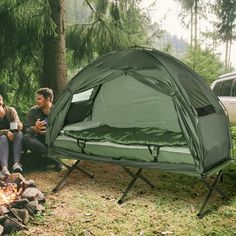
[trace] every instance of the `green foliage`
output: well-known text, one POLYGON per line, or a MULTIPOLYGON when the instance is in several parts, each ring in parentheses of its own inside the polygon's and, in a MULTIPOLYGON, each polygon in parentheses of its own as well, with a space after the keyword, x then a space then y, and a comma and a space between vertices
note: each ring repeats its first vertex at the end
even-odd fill
POLYGON ((235 236, 236 234, 236 230, 234 229, 223 229, 217 230, 218 229, 214 230, 211 232, 205 235, 208 236, 223 236, 221 235, 228 236, 235 236))
POLYGON ((180 19, 182 24, 191 31, 190 42, 191 46, 193 46, 193 42, 194 42, 194 46, 197 41, 197 34, 200 32, 197 32, 198 26, 198 19, 199 15, 203 17, 204 17, 205 13, 206 13, 207 5, 205 1, 199 0, 174 0, 180 3, 182 10, 179 14, 180 19))
POLYGON ((231 130, 232 137, 235 141, 236 139, 236 127, 232 127, 231 130))
POLYGON ((70 68, 81 66, 82 67, 90 61, 96 56, 104 54, 113 50, 119 49, 135 45, 145 46, 147 43, 147 37, 146 26, 150 24, 149 20, 141 11, 138 6, 138 1, 125 0, 112 2, 105 0, 100 1, 95 0, 91 3, 85 0, 85 2, 90 9, 91 13, 87 24, 78 24, 67 27, 67 49, 72 52, 69 58, 73 60, 69 65, 70 68))
POLYGON ((195 0, 176 0, 181 3, 182 8, 187 11, 190 11, 192 7, 193 9, 195 2, 195 0))
POLYGON ((236 128, 234 125, 232 128, 231 126, 231 131, 233 146, 233 155, 235 158, 236 152, 236 128))
MULTIPOLYGON (((3 96, 7 105, 16 107, 22 119, 29 108, 34 102, 34 94, 39 86, 39 81, 42 76, 43 60, 43 43, 46 35, 55 35, 55 26, 50 16, 51 10, 47 0, 0 0, 0 57, 1 61, 0 66, 0 92, 3 96)), ((138 6, 139 0, 125 0, 119 1, 95 0, 87 1, 68 0, 64 2, 68 5, 66 17, 67 21, 74 24, 67 27, 67 60, 70 73, 74 75, 74 68, 78 69, 86 64, 95 57, 113 50, 135 45, 146 45, 148 41, 147 37, 146 26, 150 24, 149 20, 141 11, 138 6)))
POLYGON ((215 6, 215 12, 218 19, 218 21, 215 25, 216 27, 216 31, 220 40, 220 41, 224 42, 226 47, 225 50, 225 65, 227 68, 230 64, 230 58, 232 41, 234 40, 236 35, 235 36, 236 8, 236 1, 228 0, 218 0, 215 6))
POLYGON ((89 17, 91 13, 91 10, 85 5, 84 1, 72 0, 66 0, 65 5, 65 21, 66 25, 71 25, 79 23, 80 24, 86 24, 89 17))
POLYGON ((172 46, 170 42, 166 44, 162 51, 169 54, 172 54, 172 46))
POLYGON ((215 11, 218 18, 218 23, 216 23, 216 26, 218 34, 223 42, 230 41, 228 40, 232 41, 235 37, 235 33, 234 31, 236 24, 235 26, 236 16, 236 1, 228 0, 218 0, 215 9, 217 10, 215 11))
POLYGON ((183 59, 183 60, 189 67, 193 69, 203 78, 209 83, 210 83, 216 79, 220 75, 226 72, 225 71, 223 64, 220 60, 219 56, 212 51, 211 49, 206 49, 204 50, 199 47, 201 46, 198 46, 196 50, 194 55, 193 49, 189 48, 186 54, 183 59))
POLYGON ((10 62, 15 61, 17 56, 20 56, 22 65, 29 56, 32 60, 33 55, 32 55, 34 48, 38 49, 42 46, 41 43, 45 33, 52 34, 54 33, 54 26, 52 21, 50 18, 50 9, 46 1, 42 0, 39 1, 27 0, 22 1, 18 0, 2 0, 0 4, 0 18, 1 16, 0 27, 1 31, 0 38, 0 42, 3 47, 0 47, 0 57, 3 62, 0 69, 7 68, 10 62))
POLYGON ((1 59, 0 68, 0 93, 3 95, 5 100, 8 105, 14 105, 22 117, 31 105, 32 105, 34 97, 34 93, 38 86, 38 81, 42 72, 42 43, 45 33, 50 34, 54 34, 55 27, 53 22, 50 17, 50 8, 47 1, 43 0, 33 1, 35 0, 1 0, 0 5, 0 61, 1 59))

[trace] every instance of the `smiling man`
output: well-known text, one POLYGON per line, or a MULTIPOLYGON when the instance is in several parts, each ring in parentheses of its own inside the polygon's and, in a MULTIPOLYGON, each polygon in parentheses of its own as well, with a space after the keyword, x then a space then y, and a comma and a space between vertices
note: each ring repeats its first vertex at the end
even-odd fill
MULTIPOLYGON (((46 157, 47 159, 47 148, 45 144, 45 138, 47 123, 47 118, 50 111, 52 107, 53 97, 53 92, 51 89, 47 88, 40 88, 36 93, 36 105, 31 108, 28 113, 25 124, 25 131, 26 133, 23 138, 23 144, 24 148, 29 149, 34 155, 39 156, 42 158, 45 158, 45 166, 47 161, 46 157)), ((59 171, 60 169, 61 171, 61 165, 57 162, 55 162, 55 170, 59 171)))

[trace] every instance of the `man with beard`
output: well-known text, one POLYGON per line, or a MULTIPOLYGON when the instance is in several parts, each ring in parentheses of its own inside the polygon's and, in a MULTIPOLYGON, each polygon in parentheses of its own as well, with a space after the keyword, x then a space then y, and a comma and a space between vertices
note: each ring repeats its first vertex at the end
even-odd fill
MULTIPOLYGON (((46 166, 49 160, 47 158, 47 148, 45 144, 45 138, 47 123, 47 118, 50 111, 52 107, 53 97, 53 92, 51 89, 47 88, 40 88, 36 93, 36 105, 31 108, 28 113, 25 124, 25 131, 26 133, 23 138, 23 144, 24 148, 28 149, 35 155, 45 159, 45 166, 46 166)), ((54 162, 56 171, 60 171, 62 167, 61 168, 61 164, 55 161, 51 160, 51 162, 54 162)))

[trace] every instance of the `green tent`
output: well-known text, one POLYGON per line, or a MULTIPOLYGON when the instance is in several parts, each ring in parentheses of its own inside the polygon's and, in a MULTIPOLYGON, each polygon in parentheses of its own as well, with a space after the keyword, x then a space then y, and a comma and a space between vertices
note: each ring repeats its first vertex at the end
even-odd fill
POLYGON ((217 173, 231 162, 231 140, 228 119, 218 99, 201 77, 181 62, 169 55, 153 49, 133 47, 128 49, 116 51, 100 57, 82 70, 69 82, 66 88, 57 99, 50 114, 46 139, 51 153, 78 160, 76 166, 82 160, 90 160, 114 163, 125 167, 129 166, 155 168, 195 175, 203 177, 211 173, 217 173))

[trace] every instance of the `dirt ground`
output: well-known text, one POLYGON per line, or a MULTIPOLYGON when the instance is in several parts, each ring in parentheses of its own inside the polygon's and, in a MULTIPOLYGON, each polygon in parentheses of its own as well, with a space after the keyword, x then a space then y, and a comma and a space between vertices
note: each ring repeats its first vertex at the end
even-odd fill
POLYGON ((131 190, 125 202, 120 205, 117 202, 128 183, 131 179, 121 167, 113 165, 88 162, 83 162, 82 166, 88 171, 95 176, 93 179, 76 170, 71 174, 63 188, 59 192, 55 193, 51 191, 58 181, 66 171, 57 172, 50 170, 44 171, 34 170, 26 171, 25 175, 26 179, 32 179, 36 181, 39 189, 45 193, 46 197, 46 210, 43 215, 39 215, 28 225, 29 230, 18 233, 13 235, 70 235, 89 236, 142 235, 146 236, 161 235, 236 235, 236 164, 231 165, 225 172, 223 183, 220 184, 228 198, 225 200, 220 199, 216 192, 210 200, 209 208, 212 210, 200 221, 196 215, 202 203, 207 191, 199 179, 184 175, 163 172, 147 169, 143 172, 156 187, 152 189, 140 179, 131 190))

